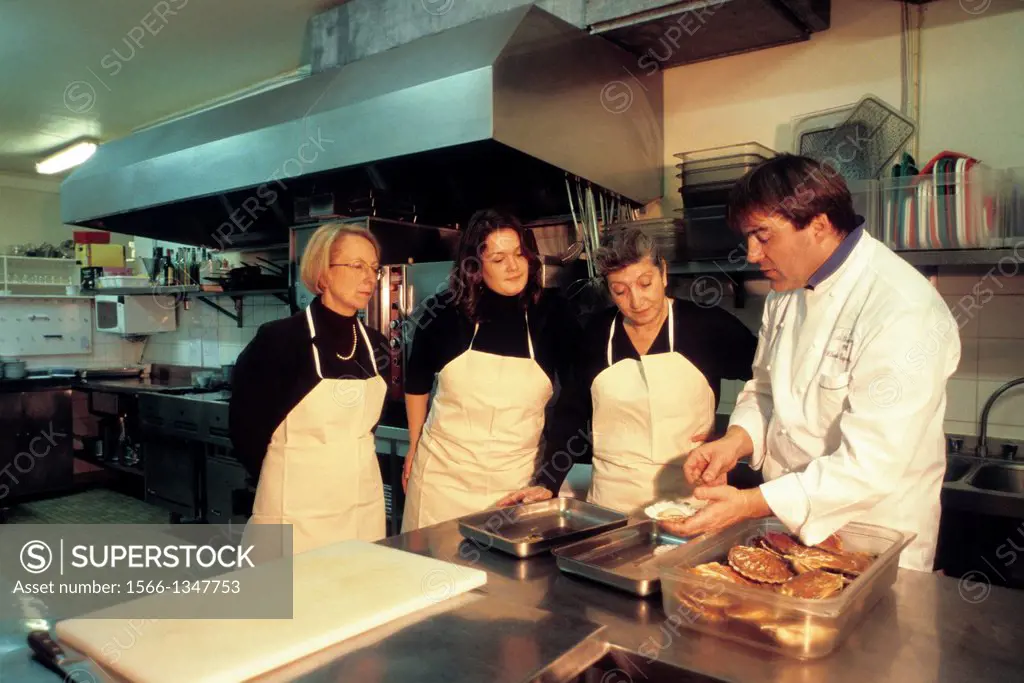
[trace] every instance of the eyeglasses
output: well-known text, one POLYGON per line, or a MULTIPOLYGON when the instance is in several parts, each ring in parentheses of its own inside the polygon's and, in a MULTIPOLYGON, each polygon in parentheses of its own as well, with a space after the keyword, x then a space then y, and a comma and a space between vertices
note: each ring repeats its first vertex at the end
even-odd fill
POLYGON ((353 270, 358 270, 361 274, 367 272, 378 281, 382 278, 384 272, 384 268, 380 266, 372 266, 364 262, 361 261, 353 263, 336 263, 330 264, 330 267, 344 267, 353 270))

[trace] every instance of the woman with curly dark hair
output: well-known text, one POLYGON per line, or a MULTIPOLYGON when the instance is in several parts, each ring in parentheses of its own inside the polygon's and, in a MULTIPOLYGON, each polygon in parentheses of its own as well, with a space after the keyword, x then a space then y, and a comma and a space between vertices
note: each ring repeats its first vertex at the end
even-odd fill
POLYGON ((546 471, 546 482, 537 477, 545 446, 564 448, 564 430, 576 426, 547 424, 546 411, 557 384, 565 387, 580 329, 565 300, 542 286, 541 263, 533 239, 516 218, 490 209, 475 213, 463 232, 447 290, 428 300, 414 336, 406 374, 406 404, 410 441, 402 480, 407 493, 403 517, 403 533, 492 507, 549 498, 557 492, 565 474, 546 471))

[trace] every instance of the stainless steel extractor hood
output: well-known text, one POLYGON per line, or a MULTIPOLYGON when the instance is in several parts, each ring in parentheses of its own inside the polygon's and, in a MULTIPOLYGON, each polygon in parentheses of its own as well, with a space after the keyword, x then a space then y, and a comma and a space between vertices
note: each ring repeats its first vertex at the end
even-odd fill
POLYGON ((522 220, 567 213, 566 172, 639 204, 662 195, 663 142, 661 76, 633 80, 636 59, 620 48, 529 4, 430 35, 307 78, 106 143, 64 181, 61 191, 62 222, 187 243, 225 247, 279 235, 295 222, 295 207, 318 195, 353 196, 382 190, 415 202, 418 222, 433 225, 463 224, 473 210, 495 204, 520 213, 522 220))

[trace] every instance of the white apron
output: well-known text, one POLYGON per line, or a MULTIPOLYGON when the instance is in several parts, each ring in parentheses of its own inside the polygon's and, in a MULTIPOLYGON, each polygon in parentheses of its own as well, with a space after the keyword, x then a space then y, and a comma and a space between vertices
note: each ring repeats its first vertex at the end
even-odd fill
MULTIPOLYGON (((269 524, 292 524, 293 555, 322 546, 353 539, 376 541, 386 536, 386 515, 382 480, 372 430, 380 416, 386 393, 386 384, 374 367, 375 376, 364 380, 323 378, 318 350, 314 342, 312 346, 317 375, 322 379, 292 410, 273 433, 260 473, 250 525, 269 524)), ((269 558, 274 552, 264 531, 248 529, 260 546, 259 558, 269 558)), ((311 311, 308 307, 306 313, 311 339, 316 337, 311 311)), ((373 348, 362 324, 357 320, 360 333, 368 348, 373 348)))
POLYGON ((668 329, 669 352, 642 355, 640 359, 624 359, 613 363, 612 352, 617 316, 612 321, 607 347, 608 367, 599 373, 591 387, 593 406, 593 476, 587 498, 589 502, 633 515, 641 513, 644 507, 657 500, 690 496, 693 488, 684 480, 683 463, 690 450, 701 442, 690 439, 695 435, 710 431, 714 424, 714 395, 704 375, 689 360, 674 351, 674 313, 669 299, 668 329))
POLYGON ((526 316, 529 358, 508 357, 473 350, 472 345, 479 328, 477 323, 468 349, 450 362, 438 373, 438 387, 414 456, 403 516, 402 533, 490 508, 502 497, 529 484, 534 474, 545 418, 545 408, 553 393, 553 387, 548 376, 536 362, 526 316))

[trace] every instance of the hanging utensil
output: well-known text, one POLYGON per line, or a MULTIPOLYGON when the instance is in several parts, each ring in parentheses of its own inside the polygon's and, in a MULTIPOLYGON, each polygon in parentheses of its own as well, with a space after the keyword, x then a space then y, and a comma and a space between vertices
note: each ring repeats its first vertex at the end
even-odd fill
POLYGON ((579 225, 577 222, 575 209, 573 204, 572 192, 567 173, 565 179, 570 211, 573 222, 573 233, 575 238, 575 242, 569 246, 568 250, 562 255, 561 259, 564 264, 578 259, 584 247, 582 233, 579 225))

